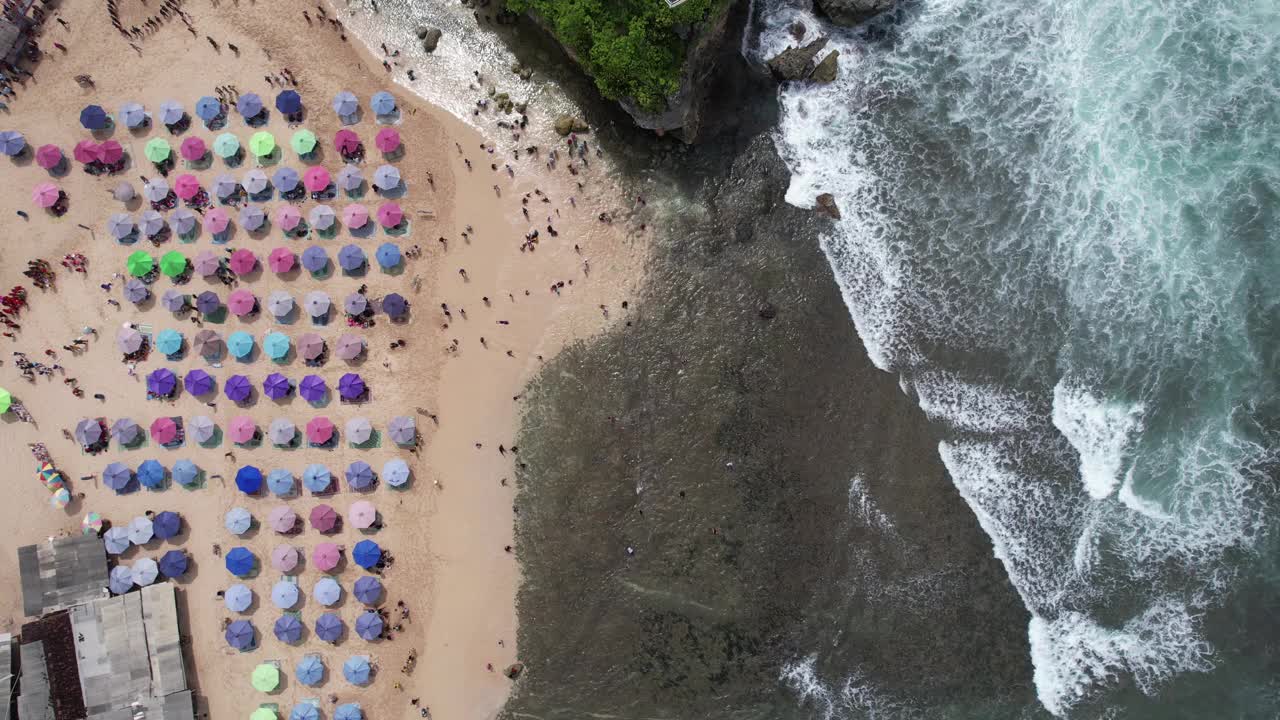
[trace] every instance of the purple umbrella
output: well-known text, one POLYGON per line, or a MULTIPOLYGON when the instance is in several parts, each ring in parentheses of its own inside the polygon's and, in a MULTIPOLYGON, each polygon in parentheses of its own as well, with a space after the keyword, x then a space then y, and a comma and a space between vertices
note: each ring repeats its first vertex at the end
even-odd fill
POLYGON ((245 620, 238 620, 229 624, 224 632, 224 637, 228 645, 238 650, 245 650, 251 648, 254 643, 255 630, 251 624, 245 620))
POLYGON ((404 297, 396 293, 390 293, 382 299, 382 307, 385 313, 392 319, 397 319, 405 315, 408 310, 408 303, 404 297))
POLYGON ((214 387, 214 380, 207 372, 201 369, 193 369, 186 374, 184 378, 184 386, 187 392, 193 395, 199 396, 207 394, 213 391, 214 387))
POLYGON ((323 641, 334 643, 341 637, 344 627, 340 618, 335 613, 325 613, 318 617, 315 623, 315 633, 317 637, 323 641))
POLYGON ((294 616, 290 615, 284 615, 277 620, 274 625, 273 632, 277 639, 283 642, 290 644, 296 643, 301 639, 302 631, 302 626, 301 621, 294 616))
POLYGON ((303 251, 301 258, 301 264, 309 272, 318 272, 324 269, 327 265, 329 261, 328 257, 324 250, 318 246, 312 246, 303 251))
POLYGON ((286 377, 279 373, 272 373, 263 381, 263 391, 270 399, 279 399, 287 396, 292 389, 292 385, 286 377))
POLYGON ((361 397, 367 390, 365 383, 359 374, 353 373, 347 373, 342 375, 339 381, 338 387, 340 395, 344 398, 350 400, 361 397))
POLYGON ((381 597, 383 590, 383 586, 377 578, 370 576, 365 576, 356 580, 353 591, 354 596, 361 602, 367 605, 376 605, 381 597))
POLYGON ((303 378, 298 387, 299 394, 307 401, 313 403, 322 401, 327 396, 327 386, 324 380, 320 377, 316 375, 308 375, 303 378))
MULTIPOLYGON (((165 368, 160 368, 147 375, 147 387, 149 392, 158 396, 165 397, 172 395, 176 388, 177 384, 177 379, 173 372, 165 368)), ((364 385, 361 381, 361 389, 364 385)))
POLYGON ((228 378, 224 386, 224 393, 228 399, 238 403, 243 402, 249 398, 252 392, 252 384, 247 377, 240 375, 234 375, 228 378))
POLYGON ((366 640, 371 641, 378 639, 381 635, 384 627, 384 623, 381 617, 377 612, 371 611, 367 611, 359 616, 355 624, 356 633, 362 638, 366 640))
POLYGON ((221 305, 221 301, 218 295, 211 291, 203 291, 197 295, 196 302, 196 308, 198 312, 208 315, 217 311, 221 305))

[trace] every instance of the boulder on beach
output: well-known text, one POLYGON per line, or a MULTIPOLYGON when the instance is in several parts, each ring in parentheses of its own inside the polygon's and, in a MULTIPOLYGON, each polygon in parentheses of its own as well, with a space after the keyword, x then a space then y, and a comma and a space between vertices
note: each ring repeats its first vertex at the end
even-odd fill
POLYGON ((768 66, 774 75, 780 79, 787 80, 800 80, 808 76, 813 66, 814 59, 827 43, 829 38, 821 37, 801 47, 789 47, 767 62, 768 66))
POLYGON ((831 193, 824 193, 817 196, 816 200, 815 211, 822 214, 837 220, 841 219, 841 212, 831 193))
POLYGON ((840 54, 838 50, 834 50, 821 60, 809 76, 810 80, 821 83, 828 83, 832 82, 836 79, 838 72, 838 67, 837 63, 840 54))
POLYGON ((851 26, 862 23, 883 12, 892 8, 895 0, 817 0, 817 6, 833 22, 838 25, 851 26))
POLYGON ((442 31, 437 28, 426 28, 426 32, 418 36, 422 41, 422 45, 424 50, 429 53, 433 52, 436 48, 442 35, 442 31))
POLYGON ((562 114, 557 117, 554 124, 555 131, 562 136, 567 136, 571 133, 578 133, 587 132, 589 127, 584 121, 574 116, 566 114, 562 114))

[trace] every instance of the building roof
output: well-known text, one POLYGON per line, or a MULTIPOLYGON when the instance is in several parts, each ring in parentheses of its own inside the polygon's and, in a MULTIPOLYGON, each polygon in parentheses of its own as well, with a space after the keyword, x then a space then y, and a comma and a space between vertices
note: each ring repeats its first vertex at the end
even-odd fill
POLYGON ((28 616, 39 616, 102 597, 107 583, 107 567, 105 550, 100 540, 95 536, 76 535, 51 540, 45 543, 20 547, 18 553, 24 612, 28 616))
POLYGON ((77 674, 77 653, 69 614, 63 610, 23 625, 21 635, 23 642, 20 648, 19 720, 77 720, 85 717, 85 709, 77 674), (57 688, 52 694, 49 688, 57 688))
POLYGON ((48 676, 42 640, 24 644, 20 648, 20 662, 23 672, 21 691, 18 701, 18 720, 54 720, 55 714, 50 698, 48 676))

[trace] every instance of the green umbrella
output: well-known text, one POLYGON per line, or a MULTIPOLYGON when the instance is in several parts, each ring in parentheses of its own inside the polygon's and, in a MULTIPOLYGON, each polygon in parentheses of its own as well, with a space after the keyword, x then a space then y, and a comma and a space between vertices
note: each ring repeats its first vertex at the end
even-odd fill
POLYGON ((136 277, 142 277, 151 271, 154 266, 154 262, 151 256, 144 251, 136 251, 127 258, 127 268, 130 274, 136 277))
POLYGON ((171 251, 164 254, 160 260, 160 268, 162 273, 171 278, 180 276, 187 268, 187 260, 184 255, 177 251, 171 251))
POLYGON ((263 707, 259 707, 252 712, 250 716, 250 720, 278 720, 277 714, 269 708, 263 707))
POLYGON ((228 158, 235 156, 241 147, 238 138, 231 133, 227 132, 221 134, 214 140, 213 147, 214 152, 221 157, 228 158))
POLYGON ((275 666, 263 663, 259 665, 252 671, 251 678, 252 686, 257 690, 264 693, 273 691, 279 685, 279 671, 275 666))
POLYGON ((12 397, 10 392, 0 387, 0 413, 7 412, 11 406, 12 401, 12 397))
POLYGON ((148 160, 154 163, 159 163, 168 159, 171 154, 171 148, 168 142, 162 138, 156 137, 147 142, 144 149, 144 154, 148 160))
POLYGON ((294 133, 291 139, 291 146, 295 152, 301 155, 307 154, 313 150, 317 143, 317 138, 313 132, 304 128, 294 133))
POLYGON ((276 146, 275 139, 271 133, 264 131, 259 131, 250 138, 249 145, 250 149, 256 156, 263 157, 270 155, 274 150, 276 146))

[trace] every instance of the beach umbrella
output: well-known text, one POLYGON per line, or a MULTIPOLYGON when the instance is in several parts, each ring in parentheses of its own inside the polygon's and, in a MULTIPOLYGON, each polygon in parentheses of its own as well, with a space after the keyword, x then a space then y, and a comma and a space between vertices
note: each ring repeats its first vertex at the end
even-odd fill
POLYGON ((101 162, 111 165, 116 163, 122 159, 124 154, 123 148, 119 142, 113 139, 109 139, 98 145, 96 149, 97 159, 101 162))
POLYGON ((299 95, 295 90, 287 89, 277 94, 275 101, 275 106, 278 111, 285 114, 294 114, 302 111, 302 102, 299 95))
POLYGON ((313 508, 309 514, 309 521, 313 528, 322 533, 328 532, 334 529, 338 521, 338 516, 336 512, 333 508, 326 504, 320 504, 313 508))
MULTIPOLYGON (((192 211, 186 208, 176 208, 169 216, 168 220, 171 231, 180 236, 186 236, 194 231, 196 224, 196 216, 192 211)), ((208 273, 202 273, 202 275, 212 274, 212 270, 208 273)))
POLYGON ((301 212, 295 207, 291 205, 282 205, 276 209, 274 221, 282 230, 289 231, 296 229, 301 221, 301 212))
POLYGON ((126 262, 126 266, 129 273, 135 277, 139 277, 147 275, 154 267, 154 261, 151 256, 144 251, 136 251, 128 256, 126 262))
POLYGON ((232 175, 224 173, 218 176, 215 180, 212 186, 213 192, 219 199, 224 200, 237 194, 240 188, 238 181, 232 175))
POLYGON ((363 685, 369 682, 371 667, 368 659, 364 656, 352 656, 345 661, 343 667, 343 674, 345 679, 350 683, 354 685, 363 685))
POLYGON ((309 222, 312 227, 318 231, 327 230, 335 226, 336 218, 336 214, 332 208, 326 205, 318 205, 311 210, 309 214, 309 222))
POLYGON ((123 291, 126 300, 136 304, 143 302, 150 296, 150 292, 146 284, 135 278, 132 278, 125 283, 123 291))
POLYGON ((361 145, 360 139, 356 133, 348 129, 340 129, 335 134, 335 146, 339 153, 344 155, 353 153, 358 151, 361 145))
POLYGON ((199 469, 192 460, 184 459, 176 461, 171 470, 171 478, 180 485, 186 486, 194 484, 198 478, 200 473, 199 469))
POLYGON ((12 404, 12 396, 10 392, 3 388, 0 388, 0 414, 8 412, 12 404))
POLYGON ((180 124, 185 115, 185 111, 181 105, 175 101, 169 100, 161 103, 159 107, 159 113, 162 124, 169 126, 180 124))
POLYGON ((313 192, 318 192, 326 189, 331 184, 331 178, 329 172, 321 166, 315 166, 310 168, 305 172, 303 180, 307 190, 313 192))
MULTIPOLYGON (((160 258, 160 270, 166 276, 172 278, 179 277, 186 271, 188 264, 186 257, 181 253, 177 251, 168 251, 160 258)), ((156 220, 161 228, 163 226, 163 221, 156 212, 156 220)), ((144 223, 146 219, 146 213, 144 213, 144 223)), ((156 234, 148 232, 147 234, 150 235, 156 234)))
POLYGON ((199 98, 195 106, 195 112, 198 117, 207 124, 221 115, 223 111, 222 103, 217 99, 211 96, 204 96, 199 98))
POLYGON ((326 443, 333 437, 334 427, 333 423, 325 416, 318 416, 307 422, 306 429, 306 433, 308 438, 308 442, 315 445, 322 445, 326 443))
MULTIPOLYGON (((206 315, 215 313, 222 305, 221 300, 217 294, 212 291, 205 290, 198 294, 196 298, 196 309, 201 313, 206 315)), ((216 332, 209 330, 208 332, 216 336, 216 332)))
POLYGON ((136 352, 140 349, 144 338, 139 331, 133 328, 122 328, 117 335, 117 344, 118 348, 122 353, 129 354, 136 352))
MULTIPOLYGON (((7 156, 13 157, 18 155, 25 149, 27 144, 24 136, 20 132, 9 130, 0 132, 0 152, 7 156)), ((91 143, 93 141, 80 141, 91 143)), ((80 162, 88 162, 85 159, 80 162)))
MULTIPOLYGON (((282 446, 289 445, 293 440, 297 432, 296 427, 292 421, 286 418, 277 418, 270 424, 268 433, 271 443, 282 446)), ((286 393, 289 387, 289 380, 274 372, 264 384, 264 391, 268 396, 279 395, 281 383, 286 393)), ((273 471, 273 474, 277 472, 288 472, 286 471, 273 471)), ((292 480, 290 475, 289 483, 291 486, 292 480)))
POLYGON ((137 423, 129 418, 120 418, 113 423, 110 429, 111 434, 122 445, 130 445, 139 439, 141 433, 141 429, 137 423))
POLYGON ((360 375, 356 373, 346 373, 339 378, 338 389, 341 396, 345 399, 352 400, 360 397, 365 394, 367 388, 365 383, 360 375))
POLYGON ((197 396, 201 396, 211 393, 214 389, 214 380, 206 371, 197 368, 190 371, 184 376, 184 387, 188 393, 197 396))
POLYGON ((263 480, 262 472, 255 466, 248 465, 240 468, 237 472, 235 480, 238 489, 242 492, 250 495, 255 494, 260 491, 263 480))
POLYGON ((368 306, 367 298, 364 294, 357 292, 353 292, 344 299, 344 311, 349 314, 354 315, 359 315, 365 312, 368 306))
POLYGON ((129 183, 125 181, 121 181, 115 187, 112 192, 112 197, 118 201, 127 203, 136 196, 136 192, 133 186, 129 183))
POLYGON ((298 185, 301 178, 297 171, 289 167, 280 167, 272 175, 271 182, 280 193, 288 193, 293 191, 298 185))
MULTIPOLYGON (((143 460, 141 465, 138 466, 138 482, 142 483, 144 487, 155 488, 163 486, 165 471, 159 460, 143 460)), ((156 432, 156 424, 161 420, 151 423, 151 436, 158 438, 156 432)), ((168 418, 161 418, 167 421, 168 418)), ((170 424, 174 421, 169 420, 170 424)))
POLYGON ((130 102, 122 105, 119 111, 119 116, 122 123, 128 128, 136 128, 142 125, 146 122, 146 115, 143 106, 135 102, 130 102))
POLYGON ((377 209, 377 216, 380 223, 386 228, 394 228, 400 225, 404 218, 403 212, 399 205, 395 203, 384 203, 377 209))
POLYGON ((264 106, 260 96, 255 93, 250 92, 240 96, 236 102, 236 110, 247 120, 253 118, 263 111, 264 106))
POLYGON ((147 385, 148 391, 161 397, 168 397, 173 393, 177 386, 177 379, 173 372, 165 368, 160 368, 148 374, 147 379, 147 385))
POLYGON ((337 357, 344 360, 352 360, 359 356, 364 348, 364 342, 362 338, 353 334, 347 333, 339 337, 336 343, 334 352, 337 357))
POLYGON ((134 583, 140 586, 145 586, 154 583, 158 577, 160 572, 157 562, 150 558, 139 558, 133 565, 131 569, 131 575, 134 583))
POLYGON ((265 305, 268 311, 274 316, 278 318, 282 318, 288 315, 294 309, 294 302, 292 297, 288 292, 281 290, 276 290, 267 299, 265 305))
POLYGON ((348 164, 338 171, 336 181, 337 185, 342 189, 346 191, 355 191, 363 184, 364 180, 363 176, 359 168, 354 165, 348 164))
POLYGON ((225 159, 234 157, 240 150, 240 143, 237 137, 233 133, 225 132, 216 137, 213 143, 213 151, 220 157, 225 159))
POLYGON ((297 519, 296 513, 287 505, 279 505, 272 510, 268 517, 268 522, 274 531, 280 533, 287 533, 293 531, 296 525, 297 519))
POLYGON ((171 191, 167 180, 161 177, 157 177, 146 181, 143 190, 144 197, 151 202, 160 202, 166 199, 171 191))
POLYGON ((340 558, 340 552, 336 544, 330 543, 321 543, 314 548, 312 556, 312 562, 319 571, 328 572, 334 570, 338 565, 340 558))
POLYGON ((62 162, 64 156, 61 150, 56 145, 46 144, 38 148, 36 152, 36 160, 38 165, 42 168, 48 170, 54 168, 62 162))
POLYGON ((144 156, 153 163, 162 163, 170 158, 172 151, 170 144, 164 138, 156 137, 148 141, 144 147, 144 156))
POLYGON ((375 506, 371 502, 362 500, 353 503, 349 509, 348 516, 354 526, 359 529, 366 529, 372 527, 376 521, 377 513, 375 506))
MULTIPOLYGON (((188 300, 186 295, 175 289, 168 289, 163 293, 160 301, 165 310, 172 312, 179 312, 188 307, 188 300)), ((162 270, 164 264, 162 257, 162 270)))
MULTIPOLYGON (((276 247, 269 253, 268 264, 272 271, 278 273, 286 273, 292 269, 296 260, 296 255, 286 247, 276 247)), ((282 313, 272 312, 279 317, 285 315, 292 309, 293 305, 292 297, 282 291, 278 291, 270 296, 274 298, 282 295, 288 298, 288 309, 282 313)), ((270 308, 270 299, 267 304, 270 308)))
POLYGON ((212 420, 206 416, 201 415, 192 417, 188 429, 190 437, 197 443, 203 444, 209 442, 213 437, 216 430, 216 426, 212 420))
POLYGON ((174 330, 166 328, 158 333, 155 340, 155 346, 158 351, 165 355, 173 355, 177 353, 181 350, 183 342, 182 334, 174 330))
POLYGON ((361 614, 357 619, 355 625, 355 632, 362 638, 368 641, 379 640, 384 628, 384 623, 380 615, 374 611, 370 610, 361 614))
POLYGON ((374 478, 374 474, 372 469, 366 461, 358 460, 351 463, 347 469, 345 475, 349 485, 354 490, 362 490, 372 486, 374 478))
POLYGON ((131 521, 128 527, 129 541, 136 545, 143 545, 150 541, 154 535, 153 524, 151 520, 144 516, 138 516, 131 521))
POLYGON ((404 460, 396 458, 391 460, 384 464, 381 477, 389 486, 396 487, 401 487, 407 483, 410 475, 410 470, 407 464, 404 460))
POLYGON ((252 251, 245 248, 238 248, 231 255, 228 262, 229 268, 235 273, 239 275, 247 274, 253 271, 257 266, 258 261, 256 256, 252 251))
POLYGON ((306 686, 315 686, 320 684, 323 678, 325 668, 318 654, 307 654, 300 660, 295 669, 296 678, 302 684, 306 686))
POLYGON ((295 482, 294 478, 288 470, 280 468, 272 470, 267 477, 267 488, 274 494, 278 496, 283 496, 291 494, 294 490, 295 482))
POLYGON ((231 292, 227 299, 227 305, 229 310, 237 316, 244 316, 249 314, 253 311, 257 304, 256 297, 247 290, 241 289, 231 292))
POLYGON ((328 257, 324 250, 318 246, 313 245, 302 252, 301 261, 302 266, 308 271, 314 273, 322 271, 329 263, 328 257))
MULTIPOLYGON (((276 620, 273 629, 273 633, 279 641, 289 644, 300 642, 303 628, 301 621, 296 617, 292 615, 284 615, 276 620)), ((289 586, 295 588, 294 592, 296 596, 296 586, 291 585, 289 586)))
POLYGON ((331 303, 328 295, 321 291, 313 291, 305 297, 304 304, 305 309, 311 317, 322 317, 328 313, 331 303))
POLYGON ((270 332, 263 338, 263 351, 271 360, 280 360, 286 357, 290 349, 291 345, 288 336, 278 332, 270 332))
POLYGON ((242 584, 238 583, 229 587, 224 593, 223 597, 226 608, 233 612, 242 612, 248 609, 252 603, 253 599, 253 593, 251 589, 242 584))
POLYGON ((187 174, 183 174, 178 177, 174 184, 174 191, 177 196, 184 200, 190 200, 196 196, 201 190, 199 182, 193 175, 187 174))
MULTIPOLYGON (((202 356, 208 358, 217 358, 224 352, 224 344, 222 338, 216 331, 205 329, 197 332, 193 339, 193 350, 202 356)), ((216 303, 216 295, 214 301, 216 303)))
POLYGON ((269 179, 263 170, 257 169, 252 169, 247 172, 242 180, 242 185, 248 193, 256 195, 264 192, 269 185, 269 179))
POLYGON ((153 526, 155 537, 163 540, 172 538, 179 534, 181 527, 181 518, 177 513, 170 511, 162 511, 157 513, 153 520, 153 526))
POLYGON ((139 217, 138 226, 143 233, 148 237, 153 237, 159 234, 165 226, 164 217, 158 212, 154 210, 145 210, 139 217))
MULTIPOLYGON (((163 445, 167 445, 173 442, 177 439, 177 426, 173 419, 169 417, 160 417, 153 421, 150 427, 152 439, 159 444, 163 445)), ((139 473, 140 480, 142 479, 140 466, 139 473)), ((176 387, 176 377, 174 383, 176 387)))
POLYGON ((180 154, 185 159, 193 162, 201 160, 207 154, 208 149, 204 140, 196 136, 189 136, 184 139, 180 145, 180 154))
POLYGON ((343 210, 343 222, 349 228, 354 229, 358 229, 362 227, 368 222, 369 218, 368 209, 363 205, 358 203, 354 203, 346 206, 343 210))
POLYGON ((90 447, 102 440, 102 436, 103 430, 101 424, 98 420, 90 419, 81 419, 77 424, 75 428, 74 435, 77 441, 84 447, 90 447))
POLYGON ((358 99, 354 94, 349 91, 343 90, 336 94, 333 101, 332 106, 336 114, 342 117, 350 116, 356 113, 358 109, 358 99))
POLYGON ((366 257, 364 252, 359 246, 352 244, 348 244, 339 251, 338 258, 338 263, 345 271, 352 272, 364 266, 366 262, 366 257))
POLYGON ((349 441, 354 444, 358 445, 366 443, 370 439, 372 432, 372 426, 368 419, 361 417, 349 419, 346 425, 346 433, 349 441))
POLYGON ((389 92, 383 91, 379 91, 372 96, 370 103, 371 108, 376 115, 388 115, 395 111, 396 107, 396 102, 393 96, 389 92))
POLYGON ((313 132, 304 128, 296 131, 292 136, 290 142, 291 148, 300 156, 310 153, 315 147, 317 143, 317 138, 313 132))
POLYGON ((129 237, 135 230, 135 226, 130 216, 124 213, 115 213, 108 219, 107 228, 112 237, 117 240, 123 240, 129 237))
POLYGON ((186 573, 189 563, 187 555, 181 550, 174 549, 167 552, 161 557, 158 563, 159 570, 161 574, 168 578, 176 578, 181 576, 186 573))
POLYGON ((247 576, 254 571, 257 563, 257 559, 255 555, 246 548, 238 546, 230 550, 224 557, 226 569, 234 575, 241 577, 247 576))
POLYGON ((357 543, 354 548, 352 556, 354 561, 361 567, 368 569, 376 566, 381 559, 382 551, 379 545, 375 542, 371 540, 365 539, 357 543))
POLYGON ((380 166, 374 171, 373 178, 373 185, 377 188, 384 191, 389 191, 398 187, 401 182, 401 177, 399 171, 395 166, 385 164, 380 166))
POLYGON ((89 105, 82 109, 80 116, 80 121, 83 127, 91 131, 104 129, 107 125, 109 120, 108 115, 104 109, 98 105, 89 105))
POLYGON ((126 551, 131 544, 128 538, 128 532, 127 528, 121 527, 112 527, 106 531, 103 538, 105 551, 109 554, 116 555, 120 554, 126 551))
POLYGON ((393 128, 387 127, 380 130, 375 137, 375 146, 384 153, 392 153, 399 149, 401 145, 401 138, 399 132, 393 128))
POLYGON ((249 232, 253 232, 258 230, 266 224, 266 213, 261 207, 253 205, 247 205, 239 211, 239 221, 242 228, 249 232))
POLYGON ((111 569, 109 578, 108 588, 112 594, 121 595, 131 590, 134 586, 133 576, 129 567, 123 565, 119 565, 111 569))
POLYGON ((202 224, 205 230, 215 235, 226 231, 230 223, 230 218, 226 211, 220 207, 215 207, 205 213, 202 224))
POLYGON ((279 684, 279 671, 277 667, 273 665, 264 663, 256 667, 252 673, 251 678, 251 684, 256 690, 266 693, 273 691, 279 684))
POLYGON ((96 512, 88 512, 82 520, 82 533, 85 535, 96 535, 101 532, 103 525, 103 520, 101 514, 96 512))
MULTIPOLYGON (((287 396, 292 389, 292 385, 286 377, 279 373, 271 373, 263 380, 263 391, 270 399, 279 399, 287 396)), ((287 438, 292 440, 292 433, 287 438)), ((289 427, 292 428, 292 422, 289 427)))
POLYGON ((124 464, 117 462, 112 462, 105 467, 103 474, 103 482, 109 488, 118 492, 127 487, 133 477, 133 472, 124 464))
POLYGON ((317 602, 326 607, 331 606, 338 602, 342 591, 341 587, 337 581, 330 577, 326 577, 319 580, 313 588, 312 596, 317 602))
POLYGON ((252 336, 243 331, 237 331, 228 336, 226 341, 229 352, 236 358, 243 359, 252 353, 254 346, 254 341, 252 336))
POLYGON ((229 624, 224 632, 224 638, 228 645, 238 650, 246 650, 254 646, 255 631, 251 623, 246 620, 238 620, 229 624))
POLYGON ((35 186, 32 192, 32 201, 37 207, 44 208, 52 207, 58 200, 61 192, 55 184, 47 182, 43 182, 35 186))
POLYGON ((400 249, 396 244, 388 242, 379 246, 375 252, 375 256, 380 266, 385 269, 390 269, 398 266, 401 262, 402 257, 400 249))
POLYGON ((364 576, 356 580, 353 589, 353 593, 357 600, 367 605, 377 605, 381 599, 383 592, 383 587, 381 583, 377 578, 370 576, 364 576))
POLYGON ((280 581, 275 584, 272 589, 272 601, 279 609, 288 609, 294 606, 299 599, 298 588, 296 584, 284 581, 280 581))
POLYGON ((361 707, 358 703, 346 703, 337 707, 334 711, 333 720, 364 720, 364 716, 361 707))
POLYGON ((224 520, 224 524, 227 530, 232 533, 238 535, 247 532, 252 525, 252 516, 246 509, 239 507, 235 507, 226 513, 224 520))
MULTIPOLYGON (((233 418, 228 428, 229 435, 234 442, 243 444, 252 441, 257 431, 257 426, 251 417, 241 415, 233 418)), ((240 488, 248 493, 256 492, 261 483, 261 473, 256 467, 247 466, 241 469, 242 474, 247 473, 249 478, 256 477, 257 485, 250 489, 240 488)))
MULTIPOLYGON (((77 162, 86 163, 98 162, 98 144, 92 140, 85 139, 77 142, 73 149, 73 157, 77 162)), ((1 139, 4 133, 0 133, 1 139)))
POLYGON ((331 484, 331 476, 328 468, 323 465, 317 464, 310 464, 304 471, 302 478, 303 485, 309 490, 315 493, 325 492, 331 484))
MULTIPOLYGON (((282 572, 290 572, 299 566, 299 554, 296 548, 290 545, 278 545, 272 550, 272 566, 282 572)), ((277 532, 292 532, 296 518, 291 511, 287 511, 287 517, 282 520, 280 525, 276 526, 277 532), (285 526, 285 530, 278 529, 285 526), (289 522, 287 526, 282 523, 289 522)), ((273 517, 277 514, 273 512, 273 517)))
POLYGON ((243 402, 249 398, 252 392, 252 385, 246 376, 240 375, 232 375, 224 384, 224 393, 226 397, 234 402, 239 403, 243 402))
POLYGON ((324 613, 317 618, 314 626, 316 637, 325 642, 335 643, 341 637, 344 626, 340 618, 335 613, 324 613))
POLYGON ((271 155, 276 147, 275 138, 271 133, 264 131, 260 131, 253 134, 250 139, 249 144, 250 151, 255 155, 259 157, 263 157, 271 155))
POLYGON ((64 481, 61 474, 51 464, 46 462, 41 464, 38 470, 37 476, 47 490, 54 491, 64 486, 64 481))
POLYGON ((400 445, 411 445, 415 443, 416 439, 416 423, 415 419, 409 416, 397 416, 392 418, 388 425, 388 433, 392 441, 400 445))

